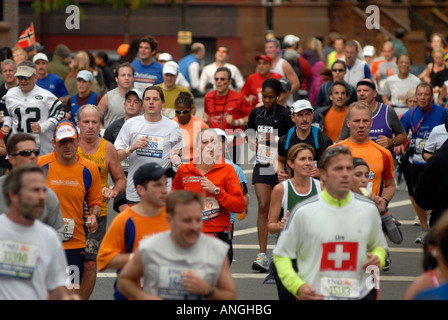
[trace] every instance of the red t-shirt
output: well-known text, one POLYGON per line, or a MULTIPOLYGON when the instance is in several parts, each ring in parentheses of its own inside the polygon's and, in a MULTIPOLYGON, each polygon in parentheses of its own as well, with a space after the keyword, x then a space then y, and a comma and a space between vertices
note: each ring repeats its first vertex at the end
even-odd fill
POLYGON ((252 105, 254 108, 261 100, 262 84, 266 79, 270 78, 281 79, 283 75, 276 73, 270 72, 270 73, 267 77, 263 77, 259 72, 252 74, 247 78, 243 87, 240 92, 244 97, 248 97, 249 95, 253 95, 256 97, 253 102, 252 105))
MULTIPOLYGON (((226 96, 218 96, 215 89, 207 93, 204 98, 204 113, 209 114, 209 128, 220 128, 225 131, 227 129, 235 131, 234 135, 243 132, 245 128, 245 125, 237 126, 233 126, 227 123, 226 114, 230 114, 236 120, 248 116, 252 108, 252 107, 242 95, 236 91, 230 90, 226 96)), ((239 138, 234 141, 234 145, 239 145, 243 143, 243 138, 239 138)))

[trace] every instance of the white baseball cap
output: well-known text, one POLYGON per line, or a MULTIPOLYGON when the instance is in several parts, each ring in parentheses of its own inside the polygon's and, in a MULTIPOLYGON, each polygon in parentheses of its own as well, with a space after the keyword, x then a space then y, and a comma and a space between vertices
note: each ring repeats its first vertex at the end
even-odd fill
POLYGON ((373 56, 375 56, 375 49, 374 47, 370 45, 366 45, 365 47, 364 45, 363 52, 363 56, 375 57, 373 56))
POLYGON ((43 60, 47 62, 49 62, 49 60, 46 54, 42 53, 36 53, 38 54, 34 55, 33 60, 34 63, 39 60, 43 60))
POLYGON ((135 94, 138 98, 139 100, 143 101, 143 93, 139 90, 134 88, 130 90, 125 94, 125 98, 126 98, 131 94, 135 94))
POLYGON ((225 138, 227 143, 231 142, 233 139, 233 137, 228 137, 224 130, 223 130, 219 128, 213 128, 213 129, 217 134, 217 135, 225 138))
POLYGON ((310 102, 308 100, 302 99, 303 100, 298 100, 293 103, 291 111, 294 113, 300 112, 300 111, 308 109, 312 111, 314 111, 314 109, 310 102))
POLYGON ((285 36, 283 40, 283 45, 286 46, 290 46, 300 41, 300 38, 294 35, 290 34, 289 34, 285 36))
POLYGON ((174 61, 169 61, 165 63, 163 67, 163 74, 168 74, 177 75, 179 71, 179 67, 177 63, 174 61))
POLYGON ((166 53, 161 53, 158 58, 159 61, 166 61, 166 62, 174 60, 173 59, 173 58, 171 54, 164 52, 166 53))

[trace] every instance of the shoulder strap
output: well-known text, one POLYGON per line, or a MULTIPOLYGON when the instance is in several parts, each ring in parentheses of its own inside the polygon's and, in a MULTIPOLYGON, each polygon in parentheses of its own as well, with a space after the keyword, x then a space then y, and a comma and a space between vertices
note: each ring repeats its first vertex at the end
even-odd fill
POLYGON ((316 127, 315 126, 311 126, 311 131, 313 135, 315 143, 315 150, 319 149, 319 145, 318 138, 319 129, 316 127))
POLYGON ((286 141, 285 146, 285 147, 286 152, 289 148, 290 139, 295 130, 296 127, 294 125, 288 132, 286 141))

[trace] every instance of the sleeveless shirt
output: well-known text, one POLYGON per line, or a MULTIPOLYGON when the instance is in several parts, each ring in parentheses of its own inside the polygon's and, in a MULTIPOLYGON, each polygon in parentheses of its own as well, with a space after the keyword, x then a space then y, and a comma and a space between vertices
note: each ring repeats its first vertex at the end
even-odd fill
POLYGON ((125 117, 125 113, 124 106, 125 97, 121 95, 118 88, 116 88, 111 90, 107 93, 108 97, 108 110, 104 117, 104 128, 107 128, 110 124, 119 119, 125 117))
MULTIPOLYGON (((107 140, 102 138, 100 145, 96 152, 93 154, 87 154, 82 151, 81 147, 78 147, 77 154, 82 157, 92 161, 96 164, 99 170, 101 181, 101 187, 103 188, 108 186, 108 172, 106 162, 105 155, 107 140)), ((107 203, 103 198, 101 212, 100 216, 107 216, 107 203)), ((88 210, 86 213, 88 217, 88 210)))

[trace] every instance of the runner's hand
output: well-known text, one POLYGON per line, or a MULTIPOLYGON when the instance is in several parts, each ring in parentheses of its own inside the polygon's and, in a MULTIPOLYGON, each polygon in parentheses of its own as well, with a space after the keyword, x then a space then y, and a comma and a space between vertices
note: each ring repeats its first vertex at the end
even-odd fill
POLYGON ((202 189, 210 193, 214 194, 214 189, 215 191, 216 187, 207 177, 201 177, 200 182, 202 189))
POLYGON ((299 300, 320 300, 324 299, 324 295, 316 293, 316 290, 310 285, 306 283, 299 288, 298 293, 297 295, 299 300))

